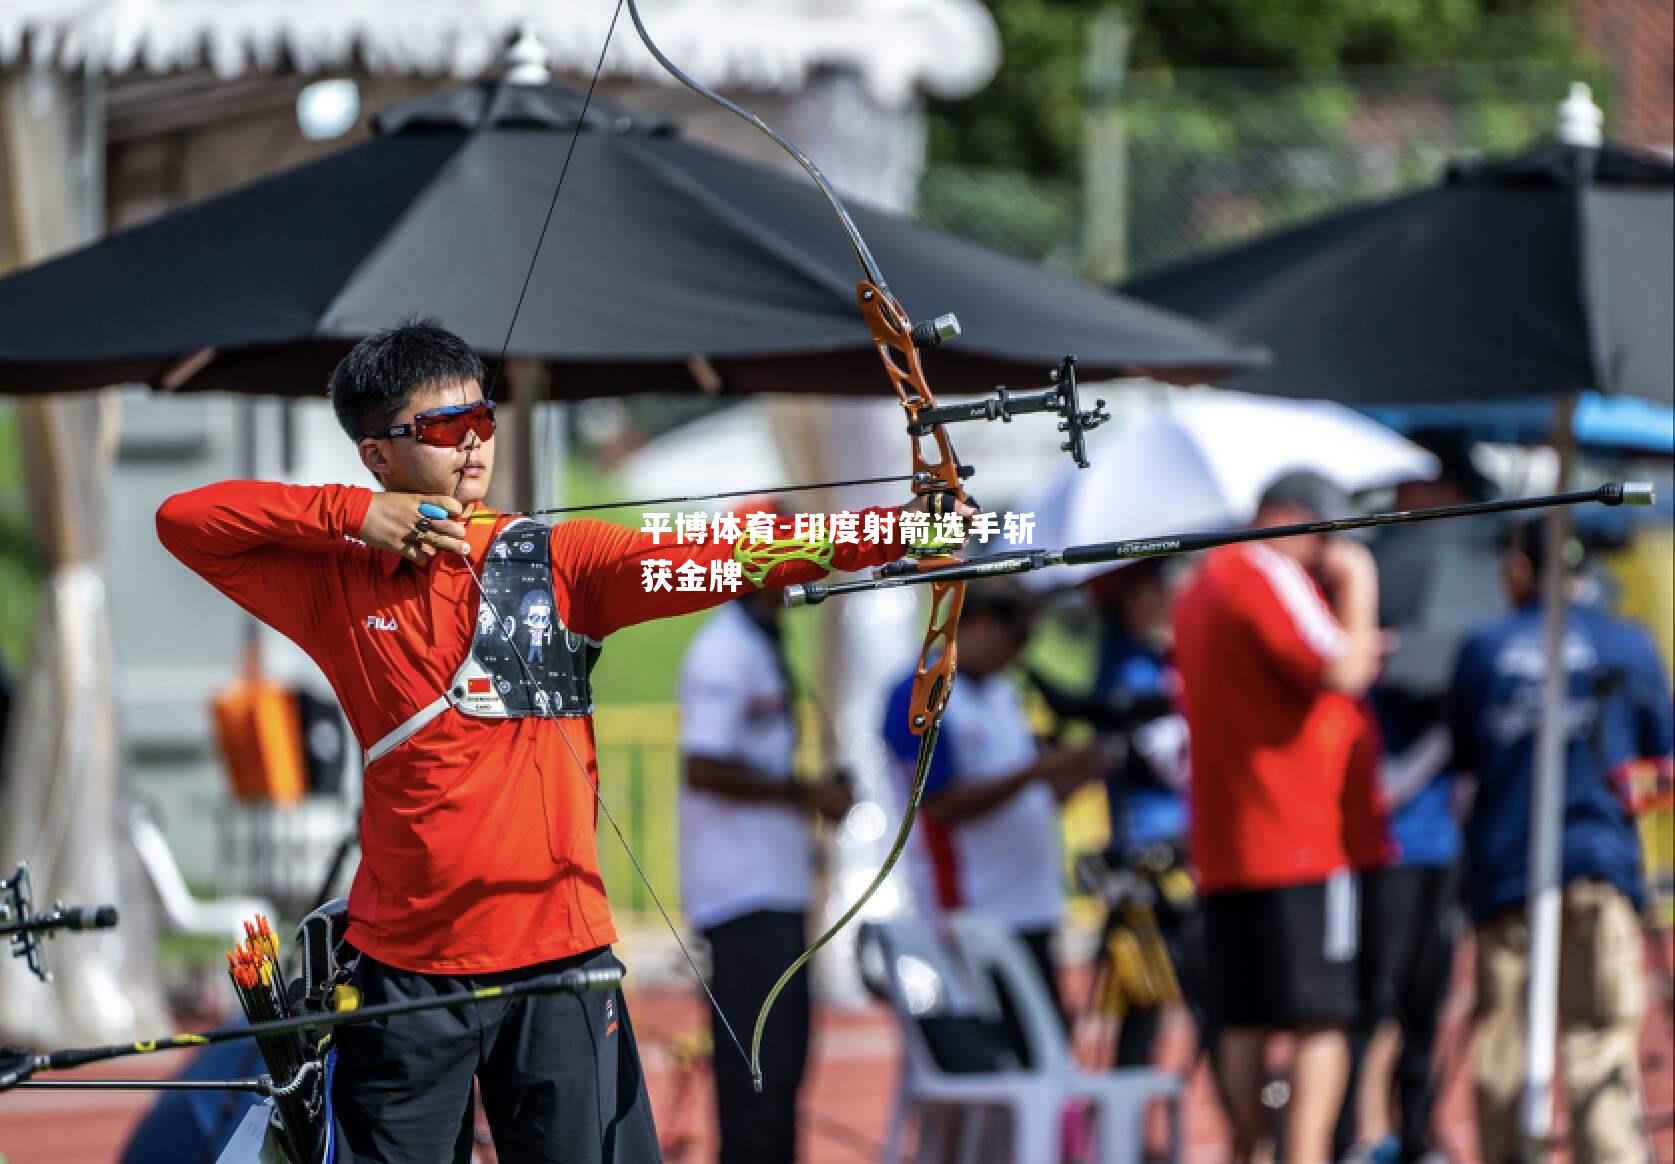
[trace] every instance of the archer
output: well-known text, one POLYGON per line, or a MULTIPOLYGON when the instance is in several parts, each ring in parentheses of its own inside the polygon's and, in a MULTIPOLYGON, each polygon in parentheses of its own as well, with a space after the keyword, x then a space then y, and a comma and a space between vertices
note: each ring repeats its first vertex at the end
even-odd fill
MULTIPOLYGON (((718 606, 737 594, 874 566, 903 553, 900 544, 792 540, 788 521, 765 546, 748 539, 680 544, 598 521, 574 520, 551 526, 484 508, 494 465, 494 405, 484 398, 482 362, 463 341, 427 320, 363 339, 335 369, 329 390, 336 415, 380 489, 230 481, 170 497, 157 513, 158 537, 177 558, 238 604, 305 649, 329 680, 365 753, 362 860, 349 893, 347 941, 359 955, 350 979, 372 1005, 581 968, 620 967, 595 843, 599 780, 593 742, 591 673, 607 635, 629 625, 718 606), (654 558, 733 583, 708 590, 645 590, 642 565, 654 558)), ((343 1028, 338 1034, 328 1108, 338 1161, 462 1162, 470 1156, 474 1075, 500 1157, 522 1161, 656 1161, 657 1138, 624 998, 618 990, 480 1004, 343 1028)))

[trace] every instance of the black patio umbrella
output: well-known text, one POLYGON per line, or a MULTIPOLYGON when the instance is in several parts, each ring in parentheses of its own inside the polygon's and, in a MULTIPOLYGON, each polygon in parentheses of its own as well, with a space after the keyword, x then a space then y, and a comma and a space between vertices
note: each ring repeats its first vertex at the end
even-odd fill
MULTIPOLYGON (((293 395, 319 394, 334 363, 354 340, 416 314, 436 317, 487 355, 499 354, 583 105, 579 95, 561 86, 489 82, 429 95, 380 114, 373 137, 335 155, 193 205, 0 281, 0 392, 63 390, 122 382, 293 395)), ((672 126, 595 100, 583 120, 562 192, 508 347, 510 355, 555 361, 554 395, 572 397, 693 388, 692 356, 705 356, 726 391, 887 392, 854 296, 856 273, 845 236, 812 184, 733 159, 683 138, 672 126)), ((942 391, 987 391, 1000 382, 1033 383, 1064 354, 1075 353, 1085 376, 1147 371, 1171 378, 1200 377, 1258 363, 1261 355, 1168 312, 1128 301, 885 214, 856 208, 855 216, 901 301, 917 318, 956 312, 965 334, 931 356, 930 375, 942 391)))
POLYGON ((1273 364, 1229 379, 1226 386, 1266 393, 1378 405, 1546 397, 1586 391, 1632 394, 1668 402, 1675 396, 1675 363, 1669 326, 1675 299, 1675 166, 1617 149, 1552 144, 1514 158, 1451 166, 1440 185, 1352 209, 1130 282, 1121 290, 1143 300, 1201 318, 1272 351, 1273 364))

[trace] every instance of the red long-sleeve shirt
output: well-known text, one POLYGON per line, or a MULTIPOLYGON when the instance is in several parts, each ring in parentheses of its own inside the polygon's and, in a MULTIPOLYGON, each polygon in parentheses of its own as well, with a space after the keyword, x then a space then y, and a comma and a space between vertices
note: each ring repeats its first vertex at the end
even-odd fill
MULTIPOLYGON (((597 768, 591 718, 474 719, 450 709, 366 769, 361 826, 362 858, 350 892, 348 939, 359 949, 389 965, 429 973, 479 973, 511 969, 584 952, 616 940, 595 846, 597 768)), ((236 603, 301 646, 327 675, 363 750, 445 692, 471 645, 479 601, 475 580, 457 556, 442 554, 421 566, 355 541, 373 497, 367 488, 227 482, 170 497, 157 512, 158 535, 172 554, 236 603)), ((552 528, 551 561, 557 612, 568 628, 599 640, 625 626, 717 606, 734 595, 709 592, 645 592, 640 564, 650 558, 707 564, 732 556, 732 544, 679 544, 597 521, 577 520, 552 528)), ((900 542, 835 545, 832 568, 847 571, 876 565, 900 553, 900 542)), ((775 566, 766 580, 775 587, 824 576, 817 564, 794 560, 775 566)), ((481 573, 484 555, 504 520, 468 522, 473 566, 481 573)))

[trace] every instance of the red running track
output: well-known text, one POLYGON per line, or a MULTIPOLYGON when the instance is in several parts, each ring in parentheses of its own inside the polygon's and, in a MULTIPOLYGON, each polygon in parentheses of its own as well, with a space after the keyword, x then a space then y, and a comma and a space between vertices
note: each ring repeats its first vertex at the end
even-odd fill
MULTIPOLYGON (((803 1164, 877 1164, 894 1091, 899 1047, 890 1017, 879 1009, 841 1010, 825 1008, 818 1012, 815 1048, 804 1099, 803 1164)), ((142 1093, 19 1091, 0 1096, 0 1153, 6 1164, 104 1164, 113 1161, 153 1097, 142 1093)), ((650 1091, 670 1164, 703 1164, 714 1159, 712 1099, 703 1070, 683 1076, 678 1069, 683 1039, 708 1028, 707 1012, 694 992, 666 988, 636 993, 630 1002, 648 1073, 650 1091)), ((1653 1112, 1668 1112, 1675 1103, 1675 1035, 1666 1005, 1650 1013, 1643 1035, 1643 1060, 1647 1067, 1646 1090, 1653 1112)), ((1210 1164, 1225 1158, 1226 1128, 1206 1077, 1198 1072, 1188 1088, 1186 1164, 1210 1164)), ((1468 1060, 1441 1100, 1439 1120, 1443 1146, 1459 1164, 1476 1160, 1468 1060)), ((179 1056, 161 1055, 84 1071, 88 1075, 164 1078, 178 1069, 179 1056)), ((1441 1045, 1457 1055, 1469 1004, 1463 959, 1459 986, 1451 1000, 1441 1045)), ((1660 1164, 1675 1164, 1675 1130, 1666 1121, 1654 1137, 1660 1164)), ((1182 1057, 1191 1032, 1177 1026, 1169 1053, 1182 1057)))

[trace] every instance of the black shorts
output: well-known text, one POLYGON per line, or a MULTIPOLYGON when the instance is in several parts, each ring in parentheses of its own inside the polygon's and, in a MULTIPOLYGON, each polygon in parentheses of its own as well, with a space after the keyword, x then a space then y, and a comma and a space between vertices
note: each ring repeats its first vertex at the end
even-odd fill
POLYGON ((1326 881, 1290 887, 1206 893, 1203 902, 1208 965, 1208 1006, 1212 1023, 1217 1029, 1238 1028, 1289 1029, 1313 1023, 1353 1023, 1358 1013, 1357 951, 1359 936, 1356 877, 1342 873, 1326 881))

